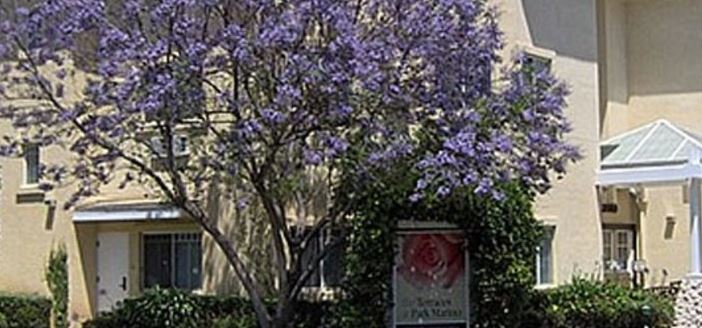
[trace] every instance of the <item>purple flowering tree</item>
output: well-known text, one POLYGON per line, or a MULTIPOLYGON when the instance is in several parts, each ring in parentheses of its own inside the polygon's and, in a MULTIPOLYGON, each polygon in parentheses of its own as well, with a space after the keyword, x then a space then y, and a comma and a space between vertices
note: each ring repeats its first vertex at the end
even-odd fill
POLYGON ((186 212, 221 248, 252 301, 261 327, 285 327, 290 320, 291 306, 324 254, 307 263, 301 256, 323 229, 344 220, 353 204, 333 203, 307 232, 294 228, 303 218, 290 218, 291 195, 313 192, 295 185, 302 174, 314 171, 328 175, 328 193, 333 197, 336 172, 342 164, 363 173, 409 155, 423 159, 415 165, 422 177, 411 200, 447 196, 460 187, 486 197, 501 198, 500 184, 517 181, 534 191, 546 191, 554 173, 564 173, 566 163, 577 158, 577 150, 563 140, 570 127, 563 112, 567 89, 546 70, 531 70, 519 56, 514 63, 500 66, 501 37, 493 11, 481 0, 48 0, 4 11, 0 26, 0 58, 7 59, 0 66, 0 116, 14 125, 13 133, 3 137, 0 153, 5 156, 21 156, 24 143, 61 147, 75 155, 69 164, 46 163, 41 185, 49 191, 71 180, 74 190, 66 208, 100 193, 102 187, 118 180, 123 185, 149 183, 164 200, 186 212), (254 202, 264 209, 275 261, 277 307, 269 311, 264 305, 255 279, 234 242, 222 231, 206 207, 213 188, 242 207, 254 202), (178 141, 185 132, 191 147, 187 159, 180 157, 178 141), (429 149, 418 146, 417 134, 430 135, 437 146, 429 149), (127 174, 116 173, 126 165, 127 174))

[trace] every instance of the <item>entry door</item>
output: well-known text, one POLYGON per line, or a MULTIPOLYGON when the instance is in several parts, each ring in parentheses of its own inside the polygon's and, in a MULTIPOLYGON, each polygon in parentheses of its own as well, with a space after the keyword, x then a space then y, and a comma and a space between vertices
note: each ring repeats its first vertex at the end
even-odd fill
POLYGON ((128 279, 129 267, 129 234, 124 232, 98 233, 97 256, 98 277, 97 287, 98 297, 97 299, 98 311, 103 312, 111 311, 117 304, 128 296, 129 283, 128 279))

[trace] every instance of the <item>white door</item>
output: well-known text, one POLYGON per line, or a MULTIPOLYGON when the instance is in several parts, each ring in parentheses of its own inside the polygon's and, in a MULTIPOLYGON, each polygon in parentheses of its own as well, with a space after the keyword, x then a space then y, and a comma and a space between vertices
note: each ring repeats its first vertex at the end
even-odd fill
POLYGON ((99 233, 97 247, 97 272, 98 276, 97 281, 97 304, 99 312, 111 311, 117 304, 128 296, 129 283, 128 279, 129 267, 129 234, 125 232, 112 232, 108 233, 99 233))

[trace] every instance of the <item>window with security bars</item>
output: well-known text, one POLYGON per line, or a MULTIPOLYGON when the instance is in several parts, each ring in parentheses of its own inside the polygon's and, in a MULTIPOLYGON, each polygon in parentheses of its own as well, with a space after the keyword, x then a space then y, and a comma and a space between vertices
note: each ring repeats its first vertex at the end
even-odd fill
POLYGON ((156 287, 167 288, 175 288, 187 290, 200 289, 202 282, 202 258, 201 233, 175 233, 171 234, 143 234, 143 287, 147 289, 156 287))

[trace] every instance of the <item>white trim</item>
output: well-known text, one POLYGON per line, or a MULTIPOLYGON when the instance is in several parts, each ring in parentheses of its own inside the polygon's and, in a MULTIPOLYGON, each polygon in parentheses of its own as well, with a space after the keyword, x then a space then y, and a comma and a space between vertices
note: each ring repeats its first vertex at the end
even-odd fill
POLYGON ((29 191, 34 191, 44 193, 42 192, 45 192, 40 189, 39 188, 39 183, 26 184, 26 176, 27 175, 23 176, 24 181, 23 182, 20 186, 20 193, 23 193, 29 191))
POLYGON ((545 284, 536 284, 534 287, 534 289, 539 290, 544 290, 556 288, 558 287, 558 285, 554 283, 549 283, 545 284))
POLYGON ((682 130, 673 124, 666 120, 661 120, 663 124, 664 124, 672 129, 676 132, 681 135, 687 140, 689 140, 698 147, 702 149, 702 143, 698 142, 695 138, 690 137, 688 133, 682 130))
POLYGON ((670 159, 672 160, 676 158, 677 156, 682 150, 687 143, 688 141, 686 138, 675 150, 669 158, 670 159))
POLYGON ((521 42, 519 42, 516 44, 518 51, 519 51, 546 59, 552 62, 557 58, 557 52, 551 49, 544 48, 540 47, 534 45, 521 42))
POLYGON ((663 184, 682 183, 691 178, 702 178, 702 165, 689 163, 681 165, 671 166, 652 167, 640 168, 603 169, 597 170, 596 185, 600 186, 619 185, 623 186, 630 185, 655 184, 653 185, 663 184))
POLYGON ((146 230, 137 232, 142 236, 147 235, 151 235, 182 234, 203 234, 203 231, 201 230, 190 228, 185 228, 181 230, 174 228, 175 229, 159 230, 146 230))
POLYGON ((623 139, 623 138, 628 136, 639 132, 640 131, 653 126, 659 122, 655 121, 633 129, 617 135, 611 137, 605 140, 600 142, 600 145, 609 145, 614 144, 613 141, 619 139, 623 139))
POLYGON ((180 210, 173 208, 157 208, 159 209, 137 210, 110 210, 90 211, 92 210, 75 211, 73 217, 73 222, 97 222, 120 221, 133 221, 150 220, 173 219, 183 218, 183 216, 180 210))
POLYGON ((540 241, 539 239, 539 244, 536 248, 535 261, 535 274, 536 282, 535 286, 547 285, 551 285, 555 284, 555 262, 554 258, 555 252, 554 253, 555 243, 556 225, 543 224, 546 231, 543 237, 540 241), (547 239, 551 242, 549 248, 550 252, 549 256, 550 260, 550 281, 542 284, 541 269, 542 269, 541 264, 542 255, 541 242, 547 239))
POLYGON ((612 161, 601 163, 601 167, 606 170, 607 169, 614 169, 613 166, 624 167, 628 167, 634 169, 638 167, 649 165, 653 165, 658 164, 657 166, 671 166, 683 164, 686 160, 682 159, 668 158, 663 159, 648 159, 640 160, 633 162, 628 162, 624 160, 612 161))
POLYGON ((689 183, 690 193, 689 205, 690 231, 690 269, 689 273, 693 275, 699 275, 702 271, 702 227, 700 224, 702 207, 700 196, 700 188, 701 183, 700 178, 692 178, 689 183))

